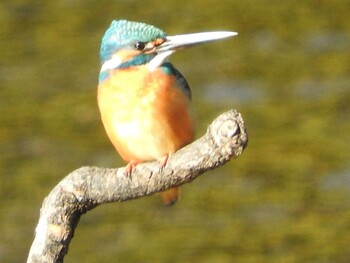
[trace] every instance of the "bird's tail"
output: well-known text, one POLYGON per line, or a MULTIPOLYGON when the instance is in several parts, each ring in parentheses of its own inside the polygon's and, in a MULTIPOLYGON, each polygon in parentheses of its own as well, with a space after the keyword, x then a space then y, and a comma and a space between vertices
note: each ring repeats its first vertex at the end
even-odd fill
POLYGON ((174 187, 160 193, 162 199, 165 205, 169 206, 175 204, 179 197, 180 189, 179 187, 174 187))

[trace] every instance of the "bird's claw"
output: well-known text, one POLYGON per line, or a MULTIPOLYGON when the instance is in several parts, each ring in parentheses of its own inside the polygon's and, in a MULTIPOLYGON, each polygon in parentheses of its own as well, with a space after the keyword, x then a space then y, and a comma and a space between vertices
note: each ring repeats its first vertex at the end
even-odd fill
POLYGON ((168 154, 164 157, 163 161, 162 159, 160 165, 159 170, 160 172, 163 171, 166 165, 169 158, 170 154, 168 154))
POLYGON ((126 176, 130 178, 133 170, 139 162, 135 161, 130 161, 127 165, 125 169, 125 172, 124 172, 126 176))

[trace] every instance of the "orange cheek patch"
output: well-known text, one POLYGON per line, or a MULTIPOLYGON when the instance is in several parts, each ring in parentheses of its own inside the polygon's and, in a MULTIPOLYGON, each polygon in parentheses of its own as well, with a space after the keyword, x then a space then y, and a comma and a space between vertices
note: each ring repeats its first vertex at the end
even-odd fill
POLYGON ((149 54, 155 52, 156 48, 157 47, 165 42, 165 39, 161 38, 156 39, 155 41, 147 43, 146 48, 148 49, 144 52, 147 54, 149 54))
POLYGON ((115 57, 119 58, 122 63, 128 61, 132 58, 140 54, 142 52, 135 50, 121 50, 117 52, 112 56, 115 57))
POLYGON ((165 39, 161 38, 156 39, 154 42, 153 42, 155 46, 158 46, 164 43, 165 41, 165 39))

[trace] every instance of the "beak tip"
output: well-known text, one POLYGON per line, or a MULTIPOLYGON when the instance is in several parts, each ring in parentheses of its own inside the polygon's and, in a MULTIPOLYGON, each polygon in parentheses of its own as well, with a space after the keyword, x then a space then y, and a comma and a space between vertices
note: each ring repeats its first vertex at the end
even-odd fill
POLYGON ((233 37, 238 35, 238 32, 228 31, 223 31, 222 33, 226 35, 226 37, 233 37))

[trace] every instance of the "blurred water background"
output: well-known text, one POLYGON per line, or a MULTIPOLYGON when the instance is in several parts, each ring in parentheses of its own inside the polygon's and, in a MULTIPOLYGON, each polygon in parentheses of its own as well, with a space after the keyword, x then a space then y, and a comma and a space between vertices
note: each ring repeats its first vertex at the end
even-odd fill
POLYGON ((163 207, 159 199, 153 196, 123 203, 104 205, 82 216, 65 262, 315 262, 349 262, 350 254, 350 52, 350 2, 346 0, 325 1, 321 0, 289 1, 260 0, 184 1, 120 1, 64 0, 56 1, 2 0, 0 4, 0 201, 0 262, 24 262, 32 241, 42 201, 49 192, 63 177, 76 168, 88 165, 115 167, 123 165, 107 138, 101 123, 96 103, 96 88, 100 66, 98 54, 101 38, 112 19, 126 19, 146 22, 164 29, 169 35, 214 30, 230 30, 240 32, 236 38, 178 52, 170 59, 186 77, 193 91, 193 104, 197 116, 198 136, 204 133, 206 126, 220 113, 235 107, 242 113, 247 125, 250 140, 248 147, 241 157, 183 187, 181 200, 171 208, 163 207))

